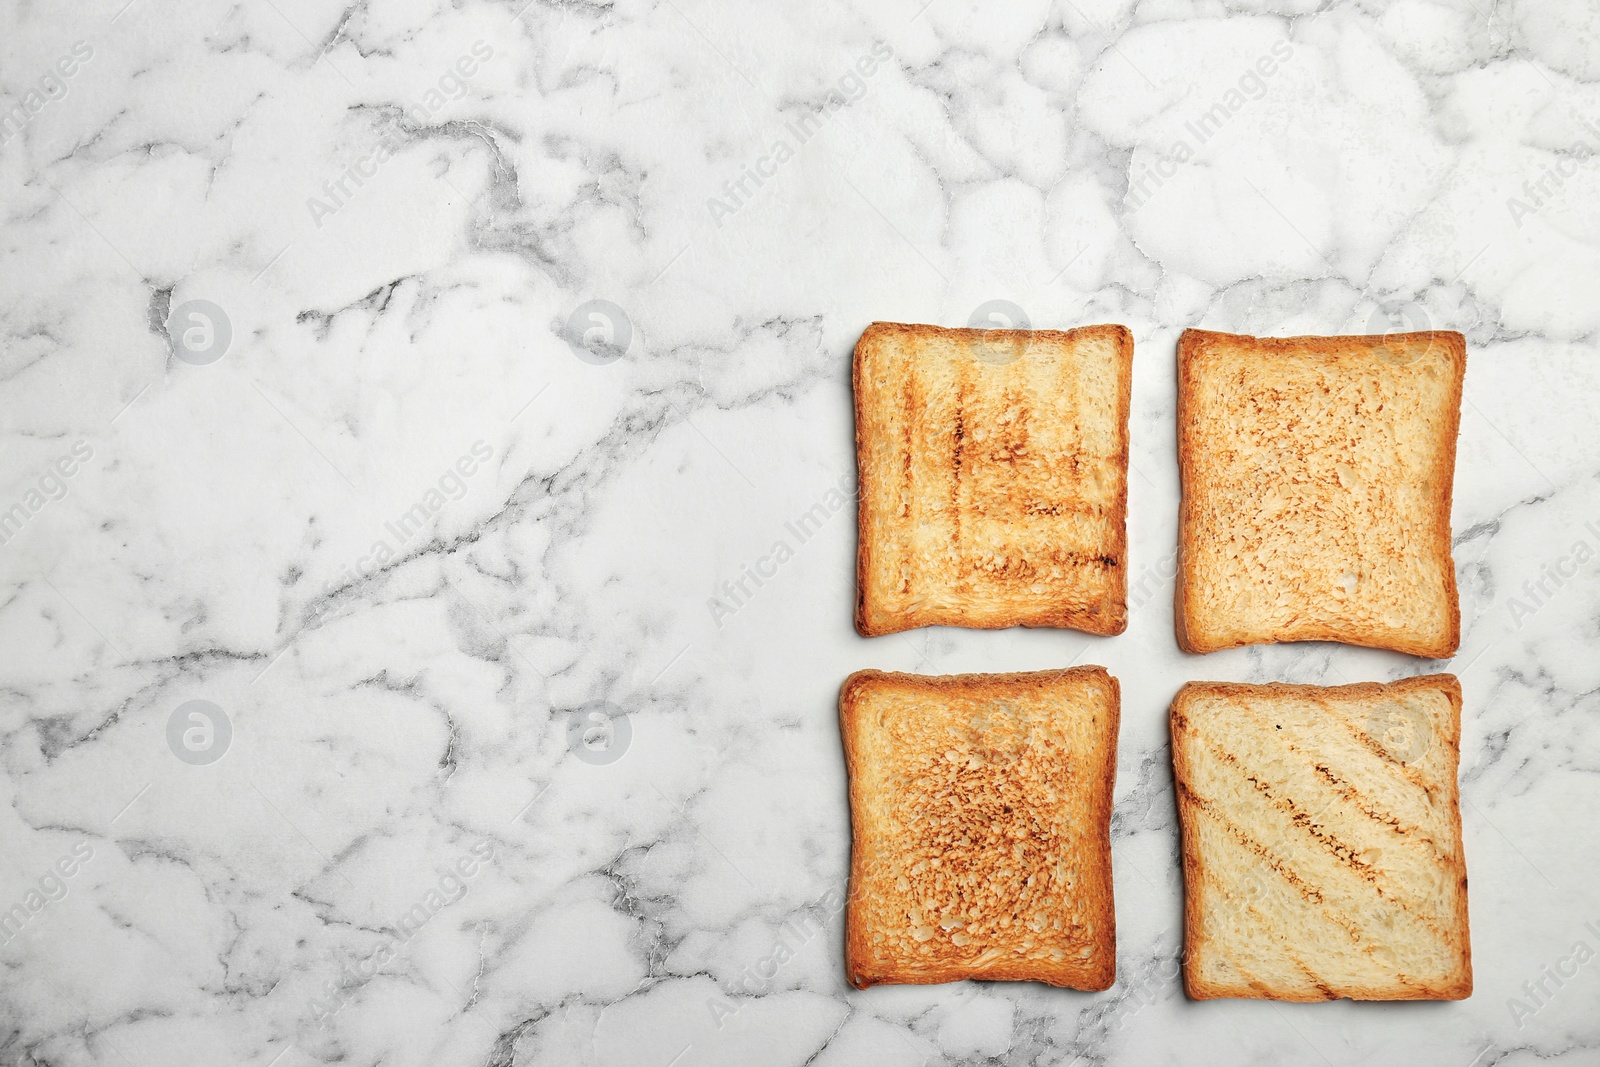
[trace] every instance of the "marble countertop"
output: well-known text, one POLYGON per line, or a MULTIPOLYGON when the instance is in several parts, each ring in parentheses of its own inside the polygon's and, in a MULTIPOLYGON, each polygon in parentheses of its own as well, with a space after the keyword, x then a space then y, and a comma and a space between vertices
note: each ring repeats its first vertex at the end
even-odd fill
POLYGON ((1392 5, 1092 0, 976 7, 962 0, 865 5, 661 3, 104 3, 8 6, 0 16, 0 261, 0 760, 0 1065, 512 1065, 1407 1063, 1457 1066, 1600 1062, 1600 656, 1600 48, 1600 13, 1578 1, 1400 0, 1392 5), (1466 686, 1461 769, 1476 992, 1451 1004, 1188 1002, 1174 976, 1182 904, 1165 710, 1185 680, 1379 681, 1443 669, 1466 686), (1458 328, 1470 344, 1453 517, 1465 636, 1445 663, 1322 644, 1182 656, 1173 642, 1175 337, 1187 325, 1269 335, 1458 328), (1119 982, 1101 995, 999 983, 848 989, 840 933, 849 826, 834 700, 842 678, 864 666, 938 673, 1048 668, 1098 662, 1120 677, 1124 697, 1114 827, 1119 982), (849 352, 872 319, 961 325, 996 313, 1040 327, 1122 322, 1135 333, 1128 633, 930 630, 865 641, 852 632, 854 529, 849 352))

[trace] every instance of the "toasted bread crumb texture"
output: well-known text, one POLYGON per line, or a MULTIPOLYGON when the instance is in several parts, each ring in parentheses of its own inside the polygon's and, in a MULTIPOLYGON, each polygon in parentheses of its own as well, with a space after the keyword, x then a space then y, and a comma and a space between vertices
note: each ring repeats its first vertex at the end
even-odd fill
POLYGON ((982 331, 874 322, 857 345, 855 375, 860 506, 857 627, 867 636, 935 624, 988 628, 1021 625, 1072 627, 1098 634, 1125 630, 1127 425, 1132 353, 1132 334, 1118 325, 1065 331, 982 331))
POLYGON ((1380 336, 1264 339, 1190 330, 1180 340, 1180 461, 1182 492, 1178 610, 1180 644, 1194 653, 1275 641, 1332 640, 1440 658, 1453 653, 1459 641, 1459 612, 1448 525, 1466 346, 1460 333, 1438 332, 1380 336))
POLYGON ((1172 706, 1172 737, 1182 828, 1185 883, 1185 982, 1191 996, 1310 1000, 1461 999, 1472 991, 1466 888, 1457 791, 1460 689, 1453 675, 1435 675, 1393 684, 1336 687, 1190 683, 1172 706))
POLYGON ((847 683, 842 706, 849 760, 854 838, 847 941, 851 982, 862 987, 882 982, 939 982, 965 978, 1035 980, 1083 989, 1108 988, 1115 969, 1109 828, 1118 710, 1117 684, 1102 668, 1042 673, 935 678, 862 672, 847 683))

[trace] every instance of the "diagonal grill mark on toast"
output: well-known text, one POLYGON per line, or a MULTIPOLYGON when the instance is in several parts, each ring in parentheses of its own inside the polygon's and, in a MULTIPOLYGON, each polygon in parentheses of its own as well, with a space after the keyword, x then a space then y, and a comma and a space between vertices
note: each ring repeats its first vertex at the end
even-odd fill
POLYGON ((1336 775, 1326 766, 1290 742, 1285 747, 1306 759, 1312 771, 1354 809, 1373 822, 1390 830, 1406 845, 1419 844, 1438 861, 1442 869, 1450 866, 1441 857, 1437 843, 1418 826, 1403 822, 1397 816, 1380 812, 1375 804, 1352 784, 1336 775))
MULTIPOLYGON (((1423 833, 1420 827, 1401 822, 1396 816, 1379 812, 1378 805, 1348 780, 1337 775, 1314 755, 1299 747, 1286 737, 1278 737, 1278 743, 1302 758, 1311 770, 1354 808, 1373 821, 1390 829, 1410 843, 1420 838, 1436 858, 1440 855, 1437 844, 1423 833)), ((1272 724, 1270 720, 1255 703, 1246 701, 1239 705, 1264 728, 1272 724)), ((1313 701, 1321 711, 1333 718, 1340 719, 1318 701, 1313 701)), ((1385 756, 1385 765, 1394 764, 1394 760, 1379 748, 1378 752, 1385 756)))
MULTIPOLYGON (((1208 938, 1208 949, 1222 957, 1250 990, 1263 999, 1277 999, 1272 986, 1260 979, 1231 951, 1225 938, 1208 938)), ((1287 956, 1301 968, 1319 989, 1328 993, 1328 999, 1333 999, 1331 993, 1299 958, 1290 952, 1283 940, 1260 913, 1247 903, 1246 908, 1256 916, 1258 923, 1281 947, 1287 956)), ((1180 780, 1177 784, 1179 792, 1200 810, 1204 806, 1200 799, 1180 780)), ((1188 718, 1174 712, 1173 728, 1175 733, 1187 730, 1188 718)), ((1228 830, 1233 827, 1212 810, 1211 815, 1228 830)), ((1198 966, 1198 961, 1192 957, 1186 962, 1186 969, 1198 966)))
MULTIPOLYGON (((1288 797, 1280 797, 1267 784, 1245 770, 1233 755, 1210 743, 1205 743, 1207 748, 1224 763, 1232 768, 1272 805, 1289 816, 1292 824, 1313 839, 1326 851, 1348 867, 1383 900, 1392 904, 1404 915, 1425 929, 1446 945, 1451 938, 1426 912, 1427 899, 1409 901, 1402 899, 1392 886, 1386 887, 1371 863, 1359 859, 1349 845, 1330 834, 1319 833, 1312 821, 1312 816, 1288 797)), ((1355 928, 1341 920, 1334 919, 1352 934, 1369 955, 1373 947, 1364 941, 1355 928)), ((1449 866, 1441 863, 1441 872, 1448 877, 1449 866)))
POLYGON ((1219 811, 1210 801, 1200 797, 1185 783, 1179 782, 1178 791, 1193 804, 1196 810, 1209 816, 1215 821, 1247 850, 1280 875, 1309 903, 1320 906, 1324 903, 1321 891, 1308 883, 1295 872, 1273 856, 1265 847, 1219 811))
POLYGON ((1344 728, 1356 742, 1380 758, 1389 769, 1425 795, 1431 805, 1435 785, 1410 765, 1398 761, 1357 724, 1353 724, 1340 715, 1329 715, 1344 728))
MULTIPOLYGON (((1337 998, 1337 993, 1294 950, 1287 936, 1278 931, 1266 916, 1261 913, 1255 906, 1247 902, 1246 910, 1257 919, 1258 924, 1279 947, 1286 957, 1298 968, 1325 999, 1332 1000, 1337 998)), ((1248 972, 1230 957, 1230 960, 1241 973, 1248 972)))
POLYGON ((1244 966, 1236 955, 1229 950, 1225 939, 1213 937, 1208 942, 1209 950, 1224 958, 1227 962, 1242 979, 1245 985, 1263 999, 1276 999, 1273 987, 1259 979, 1254 973, 1244 966))
MULTIPOLYGON (((1247 903, 1245 908, 1257 918, 1259 925, 1279 944, 1285 955, 1301 969, 1325 998, 1329 1000, 1337 999, 1339 994, 1292 951, 1286 937, 1277 931, 1266 917, 1252 905, 1247 903)), ((1404 989, 1409 990, 1421 988, 1403 972, 1397 971, 1392 976, 1394 981, 1404 989)), ((1373 956, 1376 946, 1369 943, 1360 946, 1366 955, 1373 956)), ((1229 959, 1240 973, 1249 973, 1230 955, 1229 959)))
POLYGON ((1316 906, 1329 922, 1345 931, 1351 938, 1353 943, 1365 953, 1371 955, 1375 946, 1363 938, 1359 930, 1341 916, 1329 910, 1319 889, 1310 885, 1294 871, 1278 860, 1259 842, 1183 783, 1179 783, 1179 792, 1192 803, 1196 810, 1208 815, 1244 848, 1256 856, 1282 877, 1309 903, 1316 906))
MULTIPOLYGON (((1276 943, 1287 958, 1295 964, 1324 998, 1328 1000, 1336 999, 1339 994, 1330 986, 1295 952, 1292 942, 1254 905, 1246 900, 1245 908, 1256 919, 1259 926, 1276 943)), ((1332 912, 1326 906, 1321 911, 1325 917, 1348 933, 1363 954, 1375 958, 1376 944, 1363 937, 1358 928, 1332 912)), ((1402 973, 1396 972, 1395 979, 1403 988, 1413 988, 1413 983, 1402 973)), ((1211 811, 1212 815, 1229 830, 1234 829, 1231 821, 1224 819, 1219 812, 1211 811)), ((1229 960, 1238 972, 1247 976, 1251 973, 1230 955, 1229 960)), ((1424 925, 1433 933, 1442 938, 1442 934, 1433 924, 1422 919, 1424 925)), ((1260 788, 1255 778, 1246 777, 1248 781, 1260 788)), ((1406 913, 1420 919, 1409 908, 1406 913)), ((1382 890, 1374 882, 1374 887, 1383 896, 1382 890)), ((1263 789, 1263 794, 1272 799, 1263 789)))
POLYGON ((1316 828, 1312 814, 1306 811, 1287 796, 1280 796, 1272 787, 1244 768, 1233 754, 1210 742, 1203 742, 1208 750, 1224 764, 1232 768, 1263 797, 1276 808, 1287 815, 1293 825, 1314 839, 1323 849, 1359 874, 1383 896, 1383 890, 1369 874, 1372 864, 1358 858, 1350 846, 1332 835, 1319 832, 1316 828))

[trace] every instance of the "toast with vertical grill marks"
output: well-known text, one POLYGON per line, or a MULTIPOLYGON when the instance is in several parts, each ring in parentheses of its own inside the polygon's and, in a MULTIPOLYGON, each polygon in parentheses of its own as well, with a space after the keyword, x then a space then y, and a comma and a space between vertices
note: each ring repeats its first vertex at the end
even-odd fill
POLYGON ((847 975, 856 988, 885 983, 937 983, 962 979, 1031 980, 1084 990, 1108 989, 1116 968, 1109 832, 1120 703, 1118 682, 1099 666, 1033 673, 933 677, 862 670, 851 676, 841 690, 840 719, 848 772, 853 841, 846 929, 847 975))
POLYGON ((1464 999, 1472 990, 1466 878, 1457 790, 1461 688, 1455 676, 1440 674, 1391 683, 1333 687, 1196 682, 1182 687, 1171 707, 1172 748, 1181 827, 1185 894, 1185 986, 1192 999, 1228 997, 1308 1001, 1347 998, 1359 1000, 1464 999))
POLYGON ((934 624, 995 629, 1015 625, 1065 627, 1108 636, 1126 629, 1126 511, 1132 336, 1124 326, 1096 326, 1066 331, 977 330, 877 322, 864 331, 855 351, 854 376, 859 493, 857 630, 868 637, 934 624))
POLYGON ((1452 487, 1466 353, 1462 334, 1446 331, 1366 336, 1259 338, 1189 329, 1180 337, 1178 410, 1181 499, 1176 621, 1178 643, 1185 651, 1202 653, 1252 644, 1325 639, 1443 659, 1457 650, 1460 621, 1450 530, 1452 487))

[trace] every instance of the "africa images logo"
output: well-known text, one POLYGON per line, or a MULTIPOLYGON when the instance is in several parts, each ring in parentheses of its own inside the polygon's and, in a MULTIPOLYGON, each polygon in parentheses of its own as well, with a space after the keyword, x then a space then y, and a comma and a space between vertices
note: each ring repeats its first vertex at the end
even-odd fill
POLYGON ((613 703, 598 701, 568 712, 567 737, 569 751, 581 762, 594 766, 604 766, 617 762, 626 754, 632 738, 631 722, 627 713, 613 703))
POLYGON ((631 344, 633 332, 631 320, 622 308, 610 301, 602 299, 592 299, 577 307, 569 316, 561 335, 574 355, 583 362, 598 366, 608 365, 623 357, 631 344))
POLYGON ((182 762, 195 766, 204 766, 215 762, 223 757, 230 746, 233 734, 231 720, 219 706, 209 700, 193 699, 178 706, 169 716, 166 733, 169 750, 182 762))

